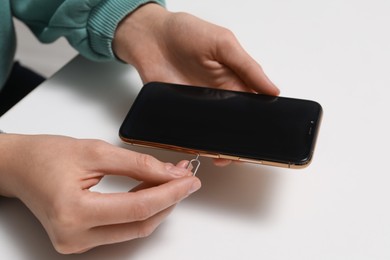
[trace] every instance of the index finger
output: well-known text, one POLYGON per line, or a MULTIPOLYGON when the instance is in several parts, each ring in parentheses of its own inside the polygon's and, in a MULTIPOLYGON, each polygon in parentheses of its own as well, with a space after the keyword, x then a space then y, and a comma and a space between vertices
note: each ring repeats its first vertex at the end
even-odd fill
POLYGON ((168 208, 182 200, 200 188, 201 184, 199 178, 191 176, 177 179, 171 181, 154 187, 133 192, 125 193, 113 193, 109 194, 91 193, 83 206, 86 210, 88 217, 87 216, 88 221, 92 227, 107 225, 126 223, 145 220, 158 213, 168 208))
POLYGON ((162 162, 150 155, 139 153, 112 145, 104 142, 102 142, 93 149, 95 153, 89 163, 89 170, 93 172, 98 172, 107 175, 115 175, 128 176, 140 181, 143 181, 155 183, 159 183, 166 182, 175 178, 179 178, 185 176, 190 176, 192 173, 185 168, 176 166, 171 163, 162 162))

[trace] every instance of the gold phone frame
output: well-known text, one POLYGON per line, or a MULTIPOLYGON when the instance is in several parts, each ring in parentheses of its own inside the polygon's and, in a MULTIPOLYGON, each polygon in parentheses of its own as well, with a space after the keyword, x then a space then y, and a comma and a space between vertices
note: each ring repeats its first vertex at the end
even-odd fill
POLYGON ((175 151, 176 152, 180 152, 184 153, 193 154, 210 158, 219 159, 225 159, 235 161, 251 163, 257 164, 277 167, 284 168, 297 169, 301 169, 305 168, 310 165, 314 151, 310 154, 310 158, 306 162, 302 164, 285 163, 263 160, 258 160, 222 154, 218 154, 207 151, 201 150, 196 150, 178 146, 152 142, 136 140, 134 139, 130 139, 120 136, 121 140, 126 144, 142 147, 158 149, 175 151))

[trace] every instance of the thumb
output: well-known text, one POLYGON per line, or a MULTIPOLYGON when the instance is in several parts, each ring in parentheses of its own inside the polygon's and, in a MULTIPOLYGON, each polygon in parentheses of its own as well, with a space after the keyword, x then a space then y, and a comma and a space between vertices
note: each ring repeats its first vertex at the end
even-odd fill
POLYGON ((264 72, 262 68, 243 48, 232 33, 228 34, 225 34, 226 39, 220 39, 217 45, 217 57, 218 61, 225 65, 234 71, 246 86, 260 93, 271 95, 279 95, 279 90, 274 84, 267 76, 264 72))
POLYGON ((94 161, 94 163, 98 162, 94 167, 96 171, 102 172, 106 175, 118 175, 130 177, 140 181, 155 183, 162 183, 167 181, 185 176, 190 176, 193 174, 183 166, 185 164, 181 162, 176 166, 171 163, 162 162, 150 155, 136 152, 108 144, 106 146, 101 149, 99 159, 94 161))

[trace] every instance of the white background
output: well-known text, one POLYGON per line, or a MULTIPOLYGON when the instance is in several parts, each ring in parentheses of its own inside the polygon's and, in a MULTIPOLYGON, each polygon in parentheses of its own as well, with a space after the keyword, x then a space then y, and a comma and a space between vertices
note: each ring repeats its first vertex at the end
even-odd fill
MULTIPOLYGON (((163 225, 150 237, 120 244, 101 247, 77 256, 61 256, 56 253, 39 223, 19 201, 0 197, 0 257, 6 259, 236 259, 362 259, 379 260, 390 259, 390 174, 388 167, 390 140, 389 111, 390 15, 390 2, 386 0, 360 1, 345 0, 311 1, 306 0, 224 1, 188 1, 170 0, 167 7, 173 11, 186 11, 232 30, 249 53, 259 61, 268 75, 281 89, 282 95, 316 100, 324 107, 324 117, 313 164, 305 170, 291 170, 246 164, 234 165, 224 168, 215 168, 209 159, 203 159, 198 175, 204 185, 201 190, 180 204, 163 225)), ((122 146, 117 135, 118 128, 140 86, 138 76, 132 68, 118 64, 94 64, 79 58, 0 119, 0 128, 10 132, 65 134, 70 136, 100 138, 122 146)), ((112 178, 106 179, 98 189, 107 190, 127 190, 132 181, 112 178)), ((138 149, 163 159, 177 161, 187 155, 138 149)))

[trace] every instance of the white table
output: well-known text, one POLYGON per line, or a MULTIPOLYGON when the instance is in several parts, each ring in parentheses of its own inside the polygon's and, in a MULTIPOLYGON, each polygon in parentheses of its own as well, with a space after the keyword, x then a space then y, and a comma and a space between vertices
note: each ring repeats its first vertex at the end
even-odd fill
MULTIPOLYGON (((184 10, 232 29, 245 47, 263 66, 267 73, 282 90, 282 95, 316 100, 324 106, 324 118, 313 163, 308 169, 295 170, 243 164, 220 168, 214 167, 209 159, 203 159, 198 175, 204 185, 201 190, 180 204, 152 236, 120 244, 101 247, 81 255, 61 256, 56 253, 40 224, 18 200, 0 198, 0 259, 225 259, 329 259, 333 260, 358 259, 390 259, 390 172, 389 168, 390 126, 389 119, 390 69, 390 1, 384 0, 363 1, 358 0, 326 1, 297 0, 293 1, 272 0, 254 1, 188 1, 170 0, 168 6, 172 10, 184 10)), ((8 132, 60 134, 83 138, 98 138, 122 146, 117 133, 120 125, 141 85, 136 70, 121 64, 97 64, 77 57, 0 119, 0 128, 8 132)), ((103 191, 126 190, 133 182, 115 178, 107 178, 97 188, 103 191)), ((136 148, 142 152, 147 152, 163 160, 177 161, 188 156, 183 154, 136 148)))

